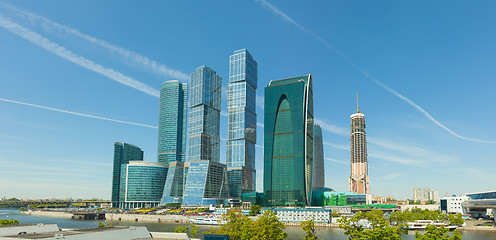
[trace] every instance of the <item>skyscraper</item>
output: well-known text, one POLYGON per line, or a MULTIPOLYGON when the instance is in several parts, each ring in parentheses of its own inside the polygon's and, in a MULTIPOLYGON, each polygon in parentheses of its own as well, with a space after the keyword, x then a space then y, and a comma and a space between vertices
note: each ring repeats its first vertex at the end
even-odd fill
POLYGON ((313 189, 324 188, 325 186, 325 182, 324 159, 323 145, 322 134, 322 130, 320 126, 318 125, 314 125, 313 134, 314 132, 314 144, 313 167, 313 171, 312 169, 313 174, 312 187, 313 189))
POLYGON ((158 146, 158 163, 167 164, 176 161, 184 162, 186 154, 186 140, 187 130, 186 126, 187 112, 187 99, 188 95, 187 84, 175 80, 171 80, 162 84, 160 91, 159 127, 158 146))
POLYGON ((201 161, 193 161, 185 163, 185 168, 187 171, 182 204, 185 205, 219 205, 224 203, 228 196, 227 170, 225 164, 206 160, 201 161))
POLYGON ((359 111, 358 102, 358 96, 357 98, 357 113, 352 114, 350 117, 351 121, 350 142, 351 175, 349 179, 349 191, 362 194, 369 194, 369 178, 368 174, 367 153, 366 140, 365 121, 364 114, 359 111))
POLYGON ((190 105, 188 121, 188 142, 189 146, 188 151, 188 155, 189 161, 208 160, 216 162, 220 162, 220 130, 221 92, 221 77, 214 71, 210 68, 206 66, 200 66, 191 74, 190 89, 190 105))
POLYGON ((310 74, 305 76, 275 81, 271 81, 265 89, 264 130, 264 196, 267 206, 301 205, 308 205, 311 198, 313 155, 313 99, 312 78, 310 74))
POLYGON ((113 165, 112 186, 112 193, 111 200, 114 207, 118 205, 119 199, 120 190, 121 182, 120 184, 121 172, 121 165, 129 163, 131 161, 143 161, 143 151, 138 147, 134 145, 126 143, 118 142, 114 142, 114 161, 113 165))
POLYGON ((156 163, 140 161, 131 161, 128 163, 121 165, 121 172, 119 204, 119 208, 134 208, 153 207, 158 205, 161 199, 168 168, 167 165, 156 163))
POLYGON ((228 170, 229 186, 230 197, 241 199, 242 193, 255 191, 256 187, 255 153, 256 135, 256 123, 257 119, 256 110, 257 67, 257 63, 246 49, 236 50, 230 57, 228 95, 228 133, 226 162, 228 170))

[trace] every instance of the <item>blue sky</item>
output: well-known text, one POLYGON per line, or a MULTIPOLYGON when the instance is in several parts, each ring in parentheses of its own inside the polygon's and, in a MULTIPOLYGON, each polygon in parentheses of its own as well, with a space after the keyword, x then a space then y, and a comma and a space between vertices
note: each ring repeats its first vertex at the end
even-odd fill
MULTIPOLYGON (((439 192, 440 196, 495 189, 496 150, 496 129, 492 126, 495 118, 496 56, 495 3, 491 1, 466 2, 462 1, 248 1, 23 1, 0 1, 0 170, 0 197, 45 198, 110 198, 113 151, 113 142, 120 141, 134 144, 145 150, 145 160, 155 162, 157 149, 158 104, 157 91, 164 81, 175 79, 188 82, 189 73, 199 66, 208 65, 223 78, 223 86, 227 88, 228 72, 228 57, 236 49, 247 48, 258 62, 258 122, 263 123, 263 89, 269 81, 309 74, 313 74, 314 86, 315 117, 323 129, 326 175, 326 185, 337 190, 347 190, 349 173, 349 116, 356 111, 355 93, 359 94, 360 110, 366 115, 371 193, 377 196, 391 196, 402 199, 412 198, 413 187, 428 187, 439 192)), ((263 151, 260 146, 256 150, 257 190, 262 191, 263 151)), ((221 138, 227 138, 227 119, 224 115, 221 119, 221 138)), ((263 125, 259 125, 257 145, 263 145, 263 125)), ((225 141, 222 141, 221 162, 225 162, 225 141)), ((225 90, 222 111, 227 110, 225 90)))

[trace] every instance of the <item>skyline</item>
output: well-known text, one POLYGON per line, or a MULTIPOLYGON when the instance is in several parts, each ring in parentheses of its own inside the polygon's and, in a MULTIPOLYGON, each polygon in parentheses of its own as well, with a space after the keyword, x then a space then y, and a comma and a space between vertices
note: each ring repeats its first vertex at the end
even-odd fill
MULTIPOLYGON (((70 5, 47 5, 30 1, 16 1, 10 5, 50 19, 51 23, 35 17, 22 18, 22 14, 0 5, 0 36, 6 43, 1 46, 0 69, 2 80, 1 105, 5 113, 1 120, 1 162, 4 167, 0 187, 6 194, 43 196, 43 192, 35 193, 30 180, 42 180, 33 185, 58 195, 57 187, 97 192, 98 197, 110 199, 112 148, 113 142, 128 142, 145 150, 145 161, 155 162, 157 130, 97 121, 28 108, 4 102, 10 100, 82 114, 141 124, 151 127, 158 126, 158 89, 163 82, 174 79, 186 81, 183 77, 201 65, 211 66, 222 78, 221 143, 221 162, 225 162, 227 131, 227 102, 228 57, 236 49, 247 48, 259 62, 259 87, 257 91, 258 147, 256 151, 257 190, 261 191, 263 127, 263 89, 269 81, 312 73, 314 80, 315 116, 323 130, 326 164, 326 186, 337 190, 346 190, 349 170, 349 115, 355 111, 354 93, 359 91, 361 108, 367 118, 371 193, 375 195, 392 195, 399 198, 410 198, 413 186, 429 186, 433 189, 453 194, 490 190, 495 179, 487 169, 494 169, 493 143, 473 142, 466 139, 494 142, 495 130, 480 125, 479 115, 493 117, 491 91, 496 85, 492 79, 496 75, 490 66, 495 56, 490 43, 495 33, 484 32, 483 24, 495 19, 480 6, 471 5, 476 18, 461 25, 455 14, 444 13, 440 16, 407 4, 391 3, 388 7, 399 11, 383 12, 375 4, 370 12, 386 17, 358 18, 350 23, 346 13, 356 17, 372 5, 361 6, 320 2, 315 5, 336 4, 330 18, 349 27, 322 24, 327 18, 320 22, 299 17, 296 10, 320 12, 317 6, 276 2, 255 1, 236 4, 226 3, 217 13, 226 8, 240 8, 259 17, 252 26, 238 19, 234 23, 224 24, 223 17, 210 19, 200 12, 203 2, 193 6, 187 3, 163 3, 162 9, 190 10, 199 15, 189 22, 174 13, 166 19, 182 22, 181 30, 162 24, 155 25, 183 36, 196 25, 195 19, 202 19, 226 31, 223 35, 221 30, 206 35, 214 39, 225 39, 234 25, 241 24, 252 33, 263 32, 265 43, 259 44, 259 39, 227 39, 223 45, 196 35, 199 40, 171 39, 144 28, 141 35, 134 38, 131 31, 113 29, 105 34, 114 24, 135 23, 126 25, 138 32, 138 23, 152 23, 150 17, 135 14, 129 23, 119 12, 110 15, 119 19, 114 22, 107 15, 111 4, 101 3, 93 21, 81 17, 90 13, 90 4, 75 2, 70 5), (67 179, 62 176, 98 179, 62 184, 67 179), (363 74, 370 72, 384 82, 374 82, 363 74), (467 181, 453 188, 446 179, 467 181), (82 172, 76 171, 68 162, 83 165, 82 172), (411 24, 408 32, 399 26, 403 22, 411 24), (98 168, 98 176, 87 175, 94 168, 98 168), (52 22, 72 26, 68 30, 52 22), (477 158, 483 166, 471 165, 477 158), (300 48, 288 52, 289 47, 296 45, 300 48), (356 37, 361 34, 368 37, 363 41, 356 37), (84 146, 84 152, 70 145, 84 146), (21 173, 20 182, 11 181, 21 173), (399 77, 414 81, 394 81, 399 77), (386 20, 399 20, 398 26, 386 20), (417 24, 417 16, 426 18, 417 24), (96 135, 99 141, 88 142, 96 135), (323 31, 330 25, 334 31, 323 31), (432 23, 428 19, 444 19, 432 23), (81 31, 99 38, 90 38, 81 31), (32 71, 22 71, 26 65, 32 71), (353 33, 352 26, 361 30, 353 33), (381 32, 378 25, 388 30, 381 32), (427 118, 432 115, 438 122, 427 118), (129 108, 137 112, 130 115, 129 108), (134 96, 126 100, 122 96, 134 96)), ((154 12, 148 5, 123 4, 119 9, 138 7, 154 12)), ((452 4, 450 9, 460 11, 468 6, 452 4)), ((439 4, 431 7, 436 9, 446 6, 439 4)))

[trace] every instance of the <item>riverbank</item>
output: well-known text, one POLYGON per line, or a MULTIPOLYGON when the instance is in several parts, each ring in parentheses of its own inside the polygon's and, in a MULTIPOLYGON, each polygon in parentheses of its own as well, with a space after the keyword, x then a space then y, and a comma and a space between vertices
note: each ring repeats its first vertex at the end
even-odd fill
POLYGON ((39 216, 47 217, 62 218, 67 218, 71 219, 73 215, 72 213, 64 212, 46 211, 35 211, 30 210, 26 211, 19 211, 19 213, 28 215, 39 216))

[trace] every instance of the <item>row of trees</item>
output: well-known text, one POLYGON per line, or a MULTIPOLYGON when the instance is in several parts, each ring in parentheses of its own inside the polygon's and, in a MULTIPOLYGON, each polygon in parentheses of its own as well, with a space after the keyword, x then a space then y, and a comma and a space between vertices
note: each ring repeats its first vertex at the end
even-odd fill
POLYGON ((9 219, 0 219, 0 225, 15 225, 19 224, 19 220, 9 219))
MULTIPOLYGON (((424 219, 429 220, 445 220, 447 216, 437 211, 421 210, 414 209, 413 211, 399 212, 395 212, 390 215, 390 221, 385 220, 384 213, 380 210, 374 210, 370 212, 360 212, 350 218, 342 218, 340 221, 340 228, 345 229, 345 235, 349 235, 349 239, 363 239, 378 240, 382 239, 395 240, 400 240, 402 234, 409 234, 405 224, 408 221, 424 219), (366 220, 370 223, 370 227, 367 227, 362 224, 359 224, 361 220, 366 220), (390 224, 391 221, 395 221, 396 227, 390 224)), ((416 239, 427 240, 461 240, 462 236, 458 230, 455 230, 452 237, 448 233, 449 230, 443 227, 437 227, 433 225, 428 225, 424 234, 420 234, 417 230, 415 234, 416 239)), ((464 224, 460 214, 461 224, 464 224)))
POLYGON ((442 213, 438 210, 432 211, 427 209, 423 210, 416 208, 412 208, 414 209, 409 209, 403 212, 398 211, 394 212, 390 215, 390 222, 396 225, 417 220, 440 220, 442 221, 449 220, 449 225, 455 225, 460 226, 464 224, 464 220, 459 212, 457 215, 447 215, 442 213))

